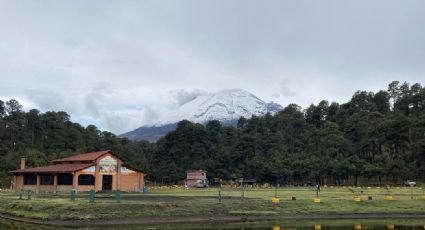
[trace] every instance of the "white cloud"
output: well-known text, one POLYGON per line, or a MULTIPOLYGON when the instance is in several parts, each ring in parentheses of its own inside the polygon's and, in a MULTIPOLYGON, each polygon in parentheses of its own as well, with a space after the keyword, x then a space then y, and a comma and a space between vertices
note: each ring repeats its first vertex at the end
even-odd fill
POLYGON ((185 89, 180 89, 177 93, 176 98, 177 106, 180 106, 194 99, 198 96, 207 94, 207 92, 202 90, 197 89, 190 92, 183 90, 185 89))
POLYGON ((153 1, 89 1, 64 1, 0 1, 0 99, 16 98, 28 108, 36 107, 42 110, 64 110, 71 114, 71 118, 83 122, 94 122, 102 129, 120 133, 142 125, 152 124, 164 113, 200 94, 228 88, 241 88, 249 91, 266 101, 274 101, 283 104, 296 103, 304 106, 324 100, 344 102, 358 89, 372 90, 385 89, 389 81, 396 80, 424 83, 425 69, 425 26, 424 1, 395 1, 389 0, 344 2, 333 0, 323 2, 301 1, 288 2, 284 1, 201 1, 188 0, 163 2, 153 1))

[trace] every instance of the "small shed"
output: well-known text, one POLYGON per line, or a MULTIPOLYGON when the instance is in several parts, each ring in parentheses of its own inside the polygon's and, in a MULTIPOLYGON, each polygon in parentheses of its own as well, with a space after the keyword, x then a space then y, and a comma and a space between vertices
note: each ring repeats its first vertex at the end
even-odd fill
POLYGON ((201 170, 190 170, 186 171, 187 175, 186 180, 186 185, 190 187, 207 187, 208 185, 208 181, 206 175, 206 171, 199 169, 201 170))
POLYGON ((240 178, 239 181, 239 185, 242 186, 247 187, 251 187, 256 185, 256 180, 254 179, 248 179, 240 178))

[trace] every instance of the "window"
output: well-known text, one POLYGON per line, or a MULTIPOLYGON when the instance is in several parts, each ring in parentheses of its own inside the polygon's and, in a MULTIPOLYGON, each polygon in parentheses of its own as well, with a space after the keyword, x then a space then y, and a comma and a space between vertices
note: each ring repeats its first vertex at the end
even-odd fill
POLYGON ((58 177, 58 185, 73 185, 73 176, 70 174, 59 174, 58 177))
POLYGON ((79 175, 78 180, 78 185, 94 185, 95 183, 95 179, 93 175, 89 175, 81 174, 83 175, 79 175))
POLYGON ((45 174, 47 175, 41 175, 40 178, 40 184, 43 185, 53 185, 54 183, 54 176, 50 174, 45 174))
POLYGON ((28 174, 24 176, 24 185, 36 185, 37 181, 37 176, 34 174, 28 174))

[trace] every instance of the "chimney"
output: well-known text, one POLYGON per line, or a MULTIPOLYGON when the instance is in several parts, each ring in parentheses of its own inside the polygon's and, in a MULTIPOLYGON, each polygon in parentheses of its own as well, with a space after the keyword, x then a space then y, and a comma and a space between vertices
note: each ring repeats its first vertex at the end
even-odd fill
POLYGON ((23 169, 25 169, 26 163, 26 158, 25 157, 21 157, 20 166, 21 171, 23 169))

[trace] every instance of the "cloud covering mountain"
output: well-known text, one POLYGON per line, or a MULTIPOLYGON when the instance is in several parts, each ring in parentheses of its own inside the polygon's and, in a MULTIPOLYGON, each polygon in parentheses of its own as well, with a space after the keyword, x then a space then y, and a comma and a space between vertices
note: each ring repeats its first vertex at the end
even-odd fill
POLYGON ((144 139, 153 141, 164 135, 176 127, 176 123, 182 120, 188 120, 195 123, 205 124, 211 120, 217 120, 224 124, 235 124, 240 117, 250 118, 253 116, 265 116, 267 113, 274 114, 283 109, 281 105, 272 102, 267 103, 247 91, 240 89, 228 89, 212 93, 201 93, 182 104, 174 110, 171 111, 160 118, 151 126, 143 126, 137 129, 121 135, 121 136, 136 140, 144 139))

